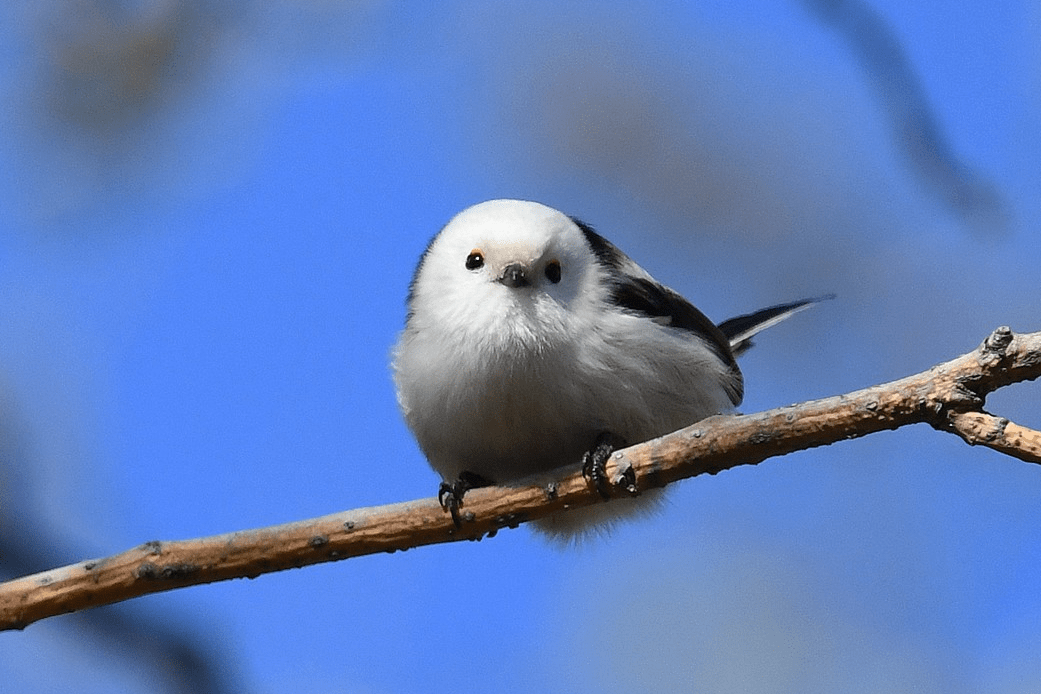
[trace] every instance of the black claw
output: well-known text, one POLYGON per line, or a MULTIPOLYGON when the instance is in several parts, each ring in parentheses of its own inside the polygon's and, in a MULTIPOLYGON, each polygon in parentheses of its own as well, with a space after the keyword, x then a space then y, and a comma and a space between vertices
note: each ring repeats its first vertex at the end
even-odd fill
POLYGON ((465 493, 471 489, 489 486, 493 483, 477 474, 464 470, 453 484, 442 482, 439 487, 437 498, 441 507, 451 513, 453 521, 457 528, 462 526, 459 512, 465 493))
POLYGON ((625 447, 626 443, 623 439, 609 432, 604 432, 598 435, 591 449, 583 455, 583 474, 590 485, 594 487, 603 499, 610 499, 611 487, 606 477, 606 462, 617 448, 625 447))
POLYGON ((633 496, 637 496, 640 492, 637 484, 635 470, 629 465, 622 473, 621 477, 624 482, 626 492, 633 496))

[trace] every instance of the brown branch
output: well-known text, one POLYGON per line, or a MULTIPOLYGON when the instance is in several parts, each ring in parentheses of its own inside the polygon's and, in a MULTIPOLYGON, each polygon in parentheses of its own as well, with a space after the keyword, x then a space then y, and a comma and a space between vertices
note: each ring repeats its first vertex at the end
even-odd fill
MULTIPOLYGON (((19 629, 47 617, 181 587, 243 577, 379 552, 392 552, 425 545, 491 536, 502 528, 602 500, 575 465, 561 469, 558 483, 519 482, 510 486, 472 490, 466 496, 458 529, 434 499, 354 510, 300 522, 192 540, 148 543, 108 558, 87 561, 0 584, 0 629, 19 629)), ((1015 335, 1007 328, 999 328, 973 352, 914 376, 852 393, 749 415, 714 416, 670 435, 614 453, 606 469, 614 496, 632 494, 633 480, 639 489, 657 488, 683 478, 719 471, 800 450, 921 422, 1026 461, 1041 462, 1041 434, 982 411, 985 396, 1000 387, 1041 377, 1041 333, 1015 335)))
POLYGON ((978 411, 954 412, 949 421, 952 431, 960 436, 971 445, 982 445, 1028 462, 1041 463, 1041 433, 1014 423, 1005 418, 978 411))

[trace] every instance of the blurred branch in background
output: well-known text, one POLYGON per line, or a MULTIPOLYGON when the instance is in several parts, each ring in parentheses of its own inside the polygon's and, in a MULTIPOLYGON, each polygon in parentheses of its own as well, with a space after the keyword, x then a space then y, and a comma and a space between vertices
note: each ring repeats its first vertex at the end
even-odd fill
POLYGON ((50 36, 42 42, 49 57, 49 68, 44 87, 47 107, 59 118, 106 140, 113 136, 122 136, 131 122, 160 107, 186 85, 198 71, 204 70, 217 38, 217 19, 215 8, 208 3, 189 3, 173 0, 145 3, 134 12, 124 3, 80 0, 65 5, 60 16, 52 19, 50 36))
POLYGON ((710 474, 797 451, 919 423, 956 434, 972 445, 982 445, 1027 462, 1041 463, 1041 433, 982 411, 986 395, 1005 386, 1041 377, 1041 333, 1015 335, 1005 326, 994 331, 976 350, 920 374, 848 394, 748 415, 710 417, 678 432, 615 452, 606 465, 607 490, 589 482, 579 464, 560 469, 560 480, 527 479, 508 486, 475 489, 468 493, 457 517, 439 506, 435 499, 344 512, 311 520, 192 540, 147 543, 118 555, 60 568, 0 584, 0 629, 21 629, 40 619, 167 590, 266 573, 371 554, 404 550, 421 546, 494 536, 500 529, 602 501, 601 495, 627 496, 701 474, 710 474))
POLYGON ((957 214, 969 223, 973 232, 992 234, 1007 231, 1008 221, 1004 201, 994 185, 984 176, 962 161, 950 144, 911 62, 891 26, 868 4, 859 0, 801 0, 824 23, 833 26, 856 57, 874 85, 892 124, 898 147, 916 175, 957 214))
POLYGON ((331 76, 351 70, 359 53, 374 43, 372 23, 381 19, 382 3, 371 0, 355 2, 274 0, 270 3, 163 0, 129 3, 112 0, 53 0, 8 10, 21 30, 12 45, 11 79, 1 120, 13 165, 0 172, 0 194, 6 182, 14 193, 6 221, 34 235, 60 228, 59 241, 77 240, 85 234, 84 217, 111 216, 113 223, 100 226, 116 236, 129 227, 135 233, 155 233, 157 213, 191 200, 206 199, 247 172, 271 112, 267 106, 299 85, 302 73, 325 68, 331 76), (144 213, 153 224, 133 223, 144 213))
MULTIPOLYGON (((208 180, 199 170, 224 150, 200 153, 188 141, 207 137, 206 120, 188 124, 182 121, 200 105, 199 97, 219 74, 217 57, 226 47, 235 22, 241 18, 242 3, 186 2, 182 0, 152 0, 138 4, 108 0, 57 0, 29 4, 17 12, 23 26, 24 56, 13 64, 12 102, 8 113, 9 147, 17 173, 9 181, 18 204, 10 209, 12 226, 39 235, 55 225, 66 231, 55 238, 63 242, 80 241, 89 226, 82 219, 109 213, 112 202, 126 210, 152 199, 169 205, 193 178, 208 180)), ((136 233, 149 233, 155 225, 133 224, 136 233)), ((118 235, 118 224, 102 225, 118 235)))

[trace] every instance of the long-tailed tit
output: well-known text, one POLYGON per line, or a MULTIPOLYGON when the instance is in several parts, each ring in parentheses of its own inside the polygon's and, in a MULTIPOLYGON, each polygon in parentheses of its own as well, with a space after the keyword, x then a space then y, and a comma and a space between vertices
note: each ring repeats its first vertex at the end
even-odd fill
MULTIPOLYGON (((664 286, 585 223, 539 203, 514 200, 493 200, 470 207, 453 218, 431 242, 419 262, 409 290, 407 323, 394 350, 393 370, 399 405, 429 464, 443 477, 442 493, 461 495, 469 486, 506 483, 599 455, 601 464, 613 445, 640 443, 733 408, 742 400, 743 378, 733 356, 751 345, 751 336, 815 302, 811 298, 725 321, 718 326, 677 293, 664 286)), ((655 508, 662 494, 648 493, 557 514, 536 522, 537 530, 567 540, 615 519, 655 508)))

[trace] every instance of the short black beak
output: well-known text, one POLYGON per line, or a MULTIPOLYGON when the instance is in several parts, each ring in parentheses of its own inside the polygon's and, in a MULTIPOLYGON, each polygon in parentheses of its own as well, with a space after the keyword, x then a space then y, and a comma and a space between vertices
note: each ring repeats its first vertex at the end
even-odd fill
POLYGON ((528 275, 528 269, 522 263, 511 263, 504 268, 503 272, 498 281, 508 287, 515 288, 528 286, 531 284, 528 275))

